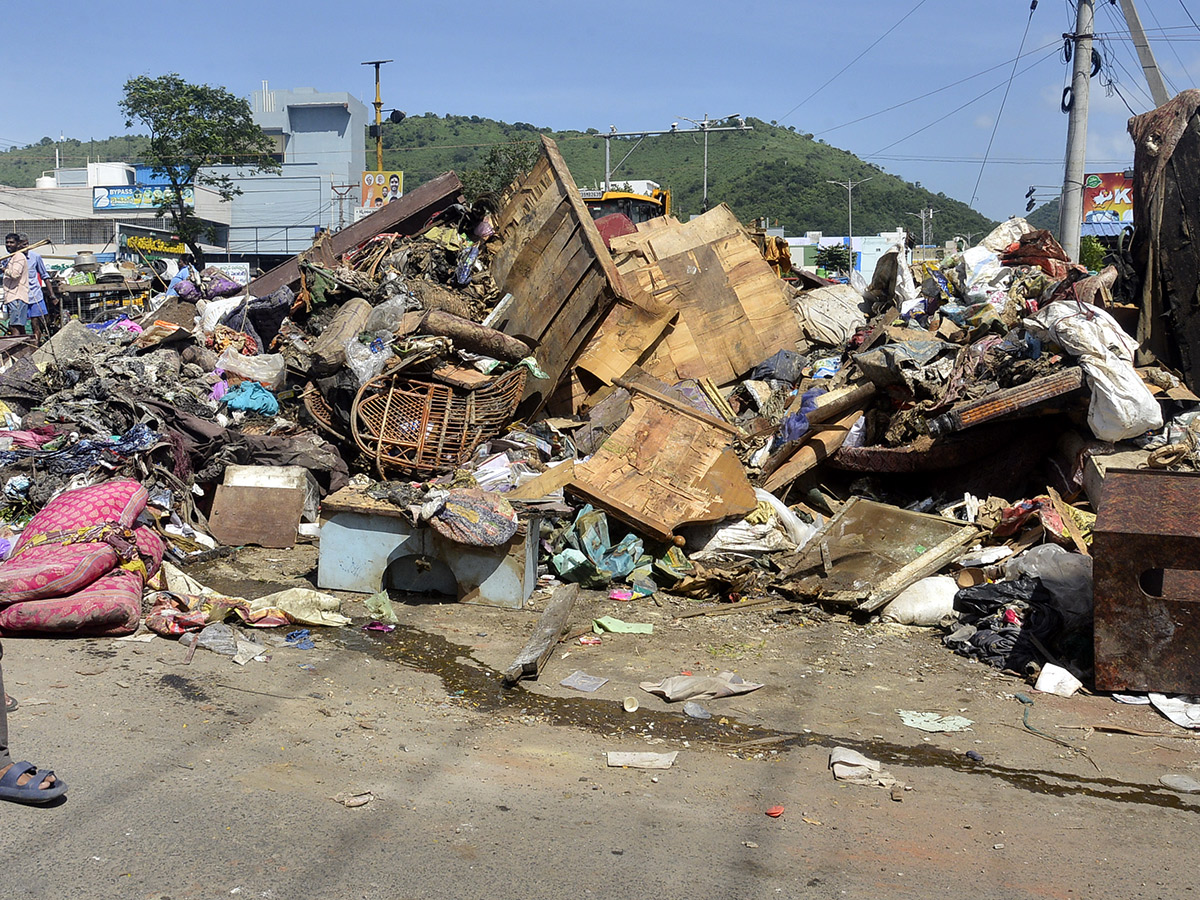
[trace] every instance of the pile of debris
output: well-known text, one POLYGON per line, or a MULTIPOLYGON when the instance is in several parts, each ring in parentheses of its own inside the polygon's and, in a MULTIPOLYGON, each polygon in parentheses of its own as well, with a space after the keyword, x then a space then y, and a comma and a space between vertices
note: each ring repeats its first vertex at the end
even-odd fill
MULTIPOLYGON (((1196 468, 1200 402, 1175 371, 1137 356, 1138 287, 1114 266, 1094 274, 1071 262, 1050 234, 1011 218, 978 244, 936 263, 907 264, 904 246, 892 247, 871 276, 841 284, 789 271, 773 241, 771 260, 724 205, 690 221, 593 222, 553 142, 544 139, 540 161, 500 202, 467 204, 452 172, 418 189, 243 287, 213 268, 140 320, 66 326, 48 345, 0 373, 4 515, 13 542, 30 515, 63 492, 125 476, 144 485, 148 505, 135 519, 164 541, 167 561, 185 565, 221 543, 289 546, 321 510, 319 587, 367 593, 384 614, 379 589, 440 590, 468 601, 520 608, 539 583, 571 582, 627 600, 668 590, 689 598, 748 604, 811 604, 907 624, 944 626, 947 647, 1009 669, 1054 662, 1087 679, 1103 670, 1112 687, 1145 688, 1092 657, 1092 536, 1107 533, 1102 504, 1106 471, 1113 467, 1196 468)), ((243 621, 312 621, 204 597, 202 589, 159 585, 155 619, 170 633, 194 630, 238 609, 243 621)))

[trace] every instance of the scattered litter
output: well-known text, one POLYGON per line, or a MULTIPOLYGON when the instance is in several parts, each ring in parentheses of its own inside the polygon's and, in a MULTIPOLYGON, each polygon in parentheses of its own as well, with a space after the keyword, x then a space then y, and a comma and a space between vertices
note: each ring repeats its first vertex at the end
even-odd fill
POLYGON ((712 719, 712 714, 702 705, 694 701, 686 701, 683 708, 685 714, 692 718, 703 720, 712 719))
POLYGON ((383 623, 395 625, 399 623, 386 588, 367 598, 364 603, 368 611, 373 618, 383 623))
POLYGON ((594 692, 606 683, 610 679, 589 675, 578 669, 566 678, 560 681, 560 685, 584 692, 594 692))
POLYGON ((1063 697, 1071 697, 1082 687, 1082 683, 1069 671, 1051 663, 1046 663, 1039 674, 1034 686, 1037 691, 1048 693, 1063 697))
POLYGON ((355 794, 345 793, 339 793, 330 799, 348 808, 356 808, 366 806, 376 799, 376 795, 370 791, 355 794))
POLYGON ((904 785, 883 768, 881 763, 849 748, 837 747, 830 751, 829 766, 833 772, 835 779, 863 785, 890 788, 895 785, 904 785))
POLYGON ((1200 793, 1200 781, 1191 776, 1179 774, 1167 774, 1159 777, 1159 782, 1165 786, 1180 793, 1200 793))
POLYGON ((933 712, 927 712, 907 710, 897 710, 903 723, 907 726, 930 733, 959 732, 969 729, 973 721, 961 716, 941 716, 933 712))
POLYGON ((785 807, 781 805, 777 805, 771 807, 765 811, 765 814, 770 817, 775 818, 782 816, 785 811, 785 807))
POLYGON ((639 687, 646 692, 662 696, 670 702, 682 700, 706 700, 748 693, 764 686, 763 684, 746 682, 739 675, 729 672, 721 672, 714 676, 681 675, 668 677, 657 683, 647 682, 640 683, 639 687))
POLYGON ((625 634, 653 634, 654 625, 647 623, 631 623, 609 616, 604 616, 593 621, 593 633, 600 634, 606 632, 625 634))
POLYGON ((670 769, 680 751, 673 751, 666 753, 608 751, 606 755, 608 767, 622 767, 648 769, 670 769))

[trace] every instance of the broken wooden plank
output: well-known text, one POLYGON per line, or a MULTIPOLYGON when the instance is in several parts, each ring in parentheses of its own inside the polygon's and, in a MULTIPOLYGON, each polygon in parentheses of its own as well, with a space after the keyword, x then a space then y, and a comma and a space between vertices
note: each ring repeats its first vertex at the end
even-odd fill
POLYGON ((554 142, 543 136, 542 156, 496 217, 496 229, 502 244, 493 258, 491 272, 497 284, 514 298, 493 325, 505 333, 534 343, 536 358, 549 379, 528 379, 520 415, 531 416, 544 405, 613 303, 627 296, 613 261, 554 142))
POLYGON ((764 489, 772 493, 785 486, 812 469, 831 456, 842 446, 851 429, 863 414, 860 410, 854 410, 828 427, 813 432, 811 437, 807 442, 800 444, 797 450, 789 459, 770 474, 763 485, 764 489))
POLYGON ((567 621, 580 590, 578 584, 566 584, 555 589, 534 633, 522 651, 504 673, 503 679, 505 684, 512 685, 525 678, 537 678, 553 649, 559 636, 565 630, 567 621))
MULTIPOLYGON (((376 235, 387 232, 394 232, 408 235, 417 233, 435 216, 461 199, 462 184, 454 172, 448 172, 404 194, 398 199, 385 205, 361 220, 328 237, 328 249, 336 258, 376 235)), ((251 282, 248 289, 252 296, 265 297, 285 285, 296 285, 300 276, 298 255, 251 282)))
MULTIPOLYGON (((807 416, 809 425, 813 426, 826 422, 851 410, 861 410, 876 390, 872 383, 849 386, 824 394, 816 400, 817 408, 807 416)), ((815 432, 811 428, 797 440, 784 445, 775 451, 762 466, 762 477, 767 478, 793 457, 803 444, 812 437, 815 432)), ((789 415, 799 410, 803 395, 798 395, 788 411, 789 415)))
POLYGON ((599 447, 588 462, 575 465, 575 476, 565 489, 596 504, 643 534, 662 540, 675 542, 674 530, 683 524, 713 522, 732 515, 743 515, 754 509, 758 501, 737 457, 730 448, 732 437, 726 425, 696 410, 683 408, 678 402, 639 384, 631 393, 632 412, 619 428, 599 447))

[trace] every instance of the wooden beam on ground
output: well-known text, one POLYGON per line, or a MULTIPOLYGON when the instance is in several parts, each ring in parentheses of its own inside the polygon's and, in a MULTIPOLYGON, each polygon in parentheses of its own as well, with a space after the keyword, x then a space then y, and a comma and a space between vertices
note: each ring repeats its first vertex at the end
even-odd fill
POLYGON ((565 627, 569 616, 580 590, 578 584, 566 584, 555 589, 548 604, 539 621, 536 631, 519 655, 505 672, 503 678, 505 684, 512 685, 525 678, 537 678, 565 627))

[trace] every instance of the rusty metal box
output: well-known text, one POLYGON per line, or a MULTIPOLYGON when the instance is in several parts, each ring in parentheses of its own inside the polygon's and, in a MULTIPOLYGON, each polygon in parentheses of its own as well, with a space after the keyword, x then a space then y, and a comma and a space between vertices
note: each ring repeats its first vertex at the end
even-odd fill
POLYGON ((1097 689, 1199 694, 1200 690, 1200 570, 1200 475, 1148 470, 1109 470, 1103 483, 1104 500, 1094 528, 1095 682, 1097 689))

